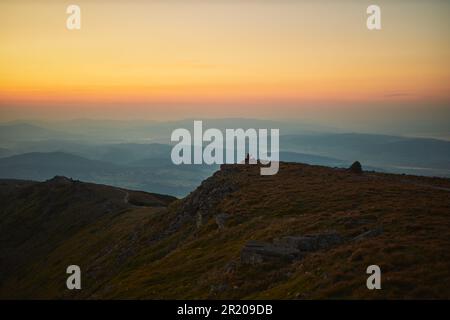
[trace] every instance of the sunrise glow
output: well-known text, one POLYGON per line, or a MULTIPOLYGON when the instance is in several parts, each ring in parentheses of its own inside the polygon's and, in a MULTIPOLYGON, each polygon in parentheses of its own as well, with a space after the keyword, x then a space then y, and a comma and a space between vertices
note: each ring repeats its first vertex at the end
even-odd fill
POLYGON ((226 115, 245 115, 265 106, 278 106, 265 114, 275 116, 280 114, 300 115, 303 108, 345 104, 369 105, 380 103, 400 104, 428 102, 446 104, 450 101, 449 35, 446 26, 450 17, 450 5, 445 2, 426 3, 419 1, 380 1, 383 12, 383 29, 375 32, 368 31, 365 24, 367 3, 358 1, 318 4, 295 1, 253 1, 249 2, 205 1, 134 1, 122 4, 103 1, 80 1, 76 3, 82 10, 82 29, 75 31, 66 30, 65 24, 67 3, 52 1, 2 1, 0 5, 1 39, 0 64, 0 110, 6 118, 13 118, 24 110, 51 113, 62 109, 69 115, 77 115, 77 110, 105 111, 111 117, 122 114, 124 109, 152 113, 162 118, 179 117, 193 112, 207 116, 221 115, 215 106, 227 105, 226 115))

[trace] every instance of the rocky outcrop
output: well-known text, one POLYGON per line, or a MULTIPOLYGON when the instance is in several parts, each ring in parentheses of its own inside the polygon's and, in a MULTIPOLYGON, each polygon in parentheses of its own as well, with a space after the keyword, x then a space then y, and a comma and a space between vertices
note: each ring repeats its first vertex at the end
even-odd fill
MULTIPOLYGON (((234 174, 239 174, 239 168, 235 165, 222 165, 221 170, 216 172, 213 176, 203 181, 201 185, 184 199, 182 201, 179 208, 177 210, 177 220, 171 229, 176 229, 182 224, 188 221, 195 221, 197 228, 201 227, 204 221, 205 221, 210 217, 215 217, 218 213, 216 207, 224 198, 238 190, 239 186, 233 177, 234 174)), ((225 226, 225 221, 227 217, 220 213, 216 220, 217 224, 220 230, 225 226)))
POLYGON ((362 172, 363 172, 361 163, 359 161, 355 161, 348 169, 349 172, 357 174, 362 174, 362 172))
POLYGON ((332 233, 316 234, 312 235, 300 236, 287 236, 274 241, 276 245, 283 246, 292 247, 297 249, 302 252, 311 252, 319 250, 326 249, 339 244, 343 242, 342 237, 337 234, 338 233, 332 233))
POLYGON ((273 261, 290 261, 302 259, 307 253, 330 248, 343 242, 342 237, 334 232, 326 233, 301 236, 288 236, 277 239, 272 243, 259 241, 248 241, 241 251, 241 263, 246 264, 256 264, 273 261))
POLYGON ((241 252, 241 262, 245 264, 257 264, 268 261, 273 260, 284 260, 291 261, 300 258, 300 251, 293 247, 275 245, 271 243, 259 241, 249 241, 244 247, 241 252))

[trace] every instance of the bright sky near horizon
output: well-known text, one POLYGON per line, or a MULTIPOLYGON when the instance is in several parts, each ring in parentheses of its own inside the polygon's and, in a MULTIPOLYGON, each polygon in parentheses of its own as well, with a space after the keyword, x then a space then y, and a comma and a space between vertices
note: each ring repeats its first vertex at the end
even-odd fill
POLYGON ((370 112, 371 108, 396 108, 413 112, 436 108, 448 110, 450 98, 450 3, 446 1, 283 1, 194 0, 174 1, 31 1, 0 1, 0 120, 32 117, 53 118, 87 116, 109 118, 136 117, 166 119, 193 116, 301 117, 309 112, 332 108, 349 112, 356 108, 370 112), (369 31, 366 26, 366 8, 373 2, 381 6, 382 31, 369 31), (66 30, 66 7, 73 3, 81 7, 81 30, 66 30))

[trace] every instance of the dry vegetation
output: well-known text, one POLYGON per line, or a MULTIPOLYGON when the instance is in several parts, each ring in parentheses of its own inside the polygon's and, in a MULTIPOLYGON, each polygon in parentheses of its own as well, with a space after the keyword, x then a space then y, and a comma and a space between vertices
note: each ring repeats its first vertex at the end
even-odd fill
MULTIPOLYGON (((337 169, 283 162, 276 176, 259 176, 259 167, 246 165, 226 166, 185 199, 174 201, 162 198, 155 202, 139 193, 131 194, 128 204, 119 204, 106 213, 96 198, 96 218, 65 232, 63 238, 41 249, 29 259, 21 258, 25 265, 0 283, 0 297, 51 298, 261 298, 299 299, 328 298, 450 298, 450 181, 446 179, 428 178, 367 172, 360 175, 337 169), (347 241, 335 247, 307 254, 303 259, 294 262, 276 261, 254 265, 245 265, 239 261, 241 249, 248 240, 272 241, 282 236, 318 233, 332 230, 337 232, 347 241), (65 267, 70 264, 79 264, 83 272, 82 291, 72 292, 65 289, 65 267), (366 287, 366 267, 372 264, 380 265, 382 272, 382 290, 369 291, 366 287), (195 203, 207 208, 199 225, 196 211, 189 211, 186 204, 200 194, 195 203), (355 242, 352 238, 374 228, 382 228, 382 234, 355 242), (226 226, 219 230, 215 217, 219 214, 227 214, 226 226), (213 190, 229 186, 231 191, 222 193, 213 190), (161 206, 161 201, 171 202, 168 208, 161 206)), ((6 228, 4 217, 25 212, 29 215, 40 215, 42 210, 41 195, 33 193, 22 201, 12 195, 8 206, 1 205, 2 231, 6 228)), ((111 188, 101 199, 123 198, 123 190, 111 188)), ((13 263, 9 254, 16 243, 10 242, 8 247, 2 246, 2 260, 13 263)), ((70 210, 72 196, 62 187, 59 198, 67 197, 67 207, 59 207, 63 212, 70 210)), ((84 205, 79 197, 78 210, 94 210, 91 201, 84 205)), ((49 239, 53 238, 47 232, 59 232, 61 225, 41 232, 49 239)), ((21 244, 23 256, 34 251, 33 247, 21 244)), ((80 214, 76 209, 65 217, 80 214)))

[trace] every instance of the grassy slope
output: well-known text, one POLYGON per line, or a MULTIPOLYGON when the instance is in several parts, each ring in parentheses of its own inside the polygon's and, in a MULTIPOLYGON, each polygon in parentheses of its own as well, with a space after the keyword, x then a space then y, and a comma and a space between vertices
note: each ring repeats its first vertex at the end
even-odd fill
POLYGON ((131 207, 119 215, 111 216, 106 215, 69 236, 53 250, 42 256, 22 276, 9 279, 0 289, 0 297, 17 297, 112 298, 412 298, 450 298, 450 260, 450 180, 372 173, 360 175, 323 167, 283 163, 278 174, 274 176, 260 176, 257 166, 233 166, 214 174, 205 188, 229 184, 237 186, 236 191, 215 199, 199 199, 214 204, 208 211, 200 228, 196 227, 196 217, 188 215, 186 220, 176 232, 165 232, 186 209, 184 205, 190 198, 173 202, 169 207, 131 207), (348 239, 379 226, 383 226, 384 234, 356 243, 350 241, 332 249, 309 254, 302 261, 251 266, 239 264, 240 249, 249 240, 268 240, 287 235, 297 235, 335 230, 348 239), (65 267, 70 264, 79 264, 83 271, 83 290, 76 292, 65 290, 65 267), (382 269, 382 290, 370 291, 366 289, 366 266, 377 263, 382 269), (215 214, 224 212, 230 215, 225 229, 219 231, 214 219, 215 214))
MULTIPOLYGON (((52 286, 55 280, 59 285, 61 273, 66 278, 65 269, 70 264, 81 264, 85 261, 93 261, 95 266, 114 247, 116 239, 125 246, 131 245, 129 240, 119 238, 123 235, 129 237, 136 228, 142 227, 139 213, 142 208, 150 212, 157 212, 162 210, 176 198, 167 196, 127 190, 101 185, 73 181, 63 178, 56 178, 46 182, 37 183, 9 180, 1 180, 0 199, 2 203, 0 213, 0 260, 2 264, 2 273, 0 277, 0 298, 21 298, 36 297, 41 298, 61 296, 60 292, 52 286)), ((124 248, 119 244, 120 249, 124 248)))

